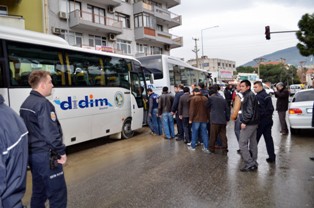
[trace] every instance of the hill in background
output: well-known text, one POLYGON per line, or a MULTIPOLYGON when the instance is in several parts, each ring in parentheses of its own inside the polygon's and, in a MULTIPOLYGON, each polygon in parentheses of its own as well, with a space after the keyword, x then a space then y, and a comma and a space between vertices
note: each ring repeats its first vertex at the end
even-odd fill
MULTIPOLYGON (((273 53, 262 56, 265 60, 264 62, 271 61, 279 61, 282 59, 280 58, 286 59, 286 64, 297 66, 295 67, 300 66, 300 62, 302 61, 306 61, 305 62, 304 66, 314 65, 314 60, 313 56, 305 57, 300 54, 296 46, 292 47, 277 51, 273 53)), ((242 65, 243 66, 255 66, 257 65, 255 61, 251 61, 247 63, 242 65)))

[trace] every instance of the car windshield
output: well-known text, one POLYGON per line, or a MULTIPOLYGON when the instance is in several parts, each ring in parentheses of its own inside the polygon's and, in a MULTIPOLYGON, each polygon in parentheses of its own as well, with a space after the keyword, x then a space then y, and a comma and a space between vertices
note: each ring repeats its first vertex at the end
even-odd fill
POLYGON ((314 90, 309 90, 311 91, 303 91, 296 94, 293 100, 293 102, 311 101, 314 101, 314 90))

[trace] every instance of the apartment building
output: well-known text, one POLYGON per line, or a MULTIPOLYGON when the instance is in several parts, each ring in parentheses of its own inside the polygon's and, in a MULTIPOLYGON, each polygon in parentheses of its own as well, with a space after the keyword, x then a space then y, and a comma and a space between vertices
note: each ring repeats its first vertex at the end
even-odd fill
POLYGON ((74 46, 117 53, 134 56, 139 56, 155 54, 170 54, 170 50, 178 47, 182 47, 183 43, 183 38, 175 35, 170 32, 171 28, 182 25, 182 17, 173 13, 168 9, 181 4, 181 0, 19 0, 17 1, 4 1, 2 7, 7 7, 7 16, 18 16, 22 17, 27 14, 27 18, 23 18, 25 22, 25 29, 38 31, 59 36, 67 40, 69 44, 74 46), (21 8, 36 4, 37 10, 23 9, 21 8), (34 13, 38 15, 35 18, 30 15, 34 13), (32 25, 33 21, 36 26, 32 25))
POLYGON ((190 65, 207 70, 207 71, 211 72, 213 78, 216 78, 217 81, 228 81, 234 79, 233 75, 236 70, 236 63, 235 61, 222 59, 216 58, 209 58, 206 56, 202 56, 202 57, 196 60, 197 59, 191 59, 187 61, 190 65))

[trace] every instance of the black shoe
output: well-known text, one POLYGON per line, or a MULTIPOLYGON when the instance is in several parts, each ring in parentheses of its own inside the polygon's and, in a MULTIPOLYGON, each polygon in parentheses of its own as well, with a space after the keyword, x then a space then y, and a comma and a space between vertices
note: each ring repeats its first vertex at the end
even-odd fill
POLYGON ((239 148, 237 151, 238 154, 241 154, 241 150, 239 148))
POLYGON ((314 161, 314 157, 310 157, 310 160, 314 161))
POLYGON ((265 160, 269 163, 275 163, 275 159, 271 158, 268 158, 265 160))
POLYGON ((244 167, 240 169, 240 171, 245 172, 256 171, 257 170, 257 166, 256 165, 250 166, 245 165, 244 167))
POLYGON ((176 141, 182 141, 184 139, 178 138, 177 137, 176 141))

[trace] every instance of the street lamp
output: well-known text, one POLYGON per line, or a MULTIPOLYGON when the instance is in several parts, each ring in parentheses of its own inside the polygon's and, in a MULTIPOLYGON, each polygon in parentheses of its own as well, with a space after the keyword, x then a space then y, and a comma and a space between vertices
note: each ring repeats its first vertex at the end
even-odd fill
POLYGON ((208 28, 201 29, 201 36, 202 50, 202 58, 204 56, 204 52, 203 41, 203 31, 206 30, 219 27, 219 25, 215 25, 217 26, 208 27, 208 28))

